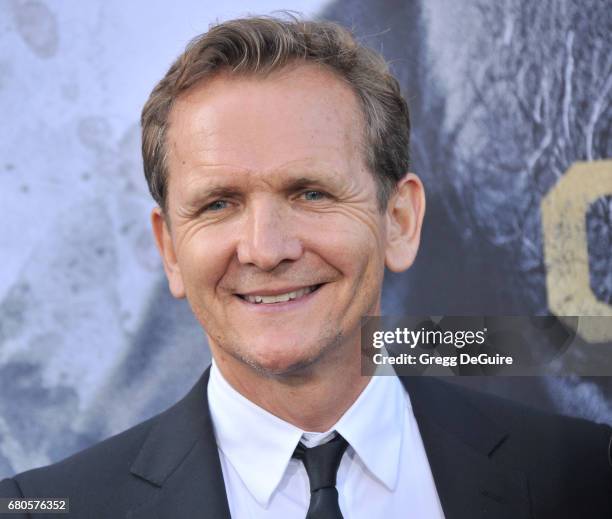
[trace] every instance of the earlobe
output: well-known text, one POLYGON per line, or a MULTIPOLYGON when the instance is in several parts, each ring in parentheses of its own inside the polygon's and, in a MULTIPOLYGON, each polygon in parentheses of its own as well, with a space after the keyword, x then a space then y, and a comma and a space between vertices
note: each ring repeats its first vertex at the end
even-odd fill
POLYGON ((185 292, 181 274, 174 247, 172 235, 165 217, 162 211, 159 207, 155 207, 152 211, 151 218, 153 232, 156 244, 162 260, 170 291, 175 298, 185 298, 185 292))
POLYGON ((387 239, 385 255, 385 264, 392 272, 401 272, 409 268, 415 260, 419 247, 422 223, 425 211, 425 198, 423 185, 419 177, 412 173, 407 173, 398 183, 395 193, 391 197, 389 201, 386 214, 387 222, 387 239))

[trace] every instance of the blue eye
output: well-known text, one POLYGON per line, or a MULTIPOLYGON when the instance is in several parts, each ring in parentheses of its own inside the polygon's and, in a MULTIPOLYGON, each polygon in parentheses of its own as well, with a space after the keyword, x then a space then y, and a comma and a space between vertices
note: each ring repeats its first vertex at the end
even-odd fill
POLYGON ((313 201, 320 200, 325 197, 324 193, 320 192, 322 191, 310 190, 312 191, 307 191, 303 193, 306 199, 306 200, 313 201))
POLYGON ((223 209, 227 207, 227 201, 223 200, 217 200, 205 207, 206 212, 207 211, 218 211, 223 209))

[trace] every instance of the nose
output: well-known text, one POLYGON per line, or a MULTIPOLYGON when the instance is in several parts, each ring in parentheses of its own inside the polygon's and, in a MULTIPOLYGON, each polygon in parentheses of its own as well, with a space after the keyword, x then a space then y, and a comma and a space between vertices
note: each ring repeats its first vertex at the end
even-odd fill
POLYGON ((301 241, 298 236, 295 223, 281 201, 277 201, 269 199, 261 199, 252 202, 245 215, 246 219, 237 249, 238 260, 242 264, 251 264, 265 271, 271 271, 285 260, 296 261, 302 254, 303 250, 301 241))

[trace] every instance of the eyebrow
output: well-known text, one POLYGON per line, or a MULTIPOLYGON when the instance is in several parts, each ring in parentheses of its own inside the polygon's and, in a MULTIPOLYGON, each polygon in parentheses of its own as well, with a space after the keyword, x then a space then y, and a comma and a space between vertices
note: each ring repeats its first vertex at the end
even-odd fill
MULTIPOLYGON (((329 178, 324 179, 313 177, 302 176, 295 179, 288 180, 283 189, 286 192, 293 192, 310 187, 317 186, 329 185, 330 183, 329 178)), ((335 185, 335 182, 331 182, 332 185, 335 185)))
MULTIPOLYGON (((236 196, 240 196, 243 191, 242 187, 234 182, 228 182, 228 185, 219 185, 215 186, 214 180, 210 186, 207 185, 199 186, 190 193, 190 203, 197 204, 205 200, 236 196)), ((324 186, 333 187, 337 184, 330 181, 330 176, 324 179, 316 176, 309 176, 303 175, 296 178, 285 179, 282 183, 280 190, 286 194, 293 193, 297 191, 311 187, 324 186)), ((331 178, 335 178, 334 174, 331 178)))
POLYGON ((189 193, 187 197, 187 206, 191 207, 195 207, 213 200, 238 196, 240 195, 240 190, 232 186, 219 186, 215 187, 201 186, 203 187, 198 187, 189 193))

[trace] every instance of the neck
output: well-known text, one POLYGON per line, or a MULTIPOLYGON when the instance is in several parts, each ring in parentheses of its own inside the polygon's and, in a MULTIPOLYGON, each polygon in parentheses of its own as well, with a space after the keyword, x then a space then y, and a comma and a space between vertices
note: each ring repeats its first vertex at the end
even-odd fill
POLYGON ((271 375, 265 374, 215 348, 211 348, 218 368, 229 384, 250 401, 274 415, 304 431, 315 432, 325 432, 333 426, 356 400, 370 380, 370 376, 361 375, 361 366, 360 349, 358 343, 351 355, 344 354, 340 351, 321 359, 296 373, 281 375, 271 375))

